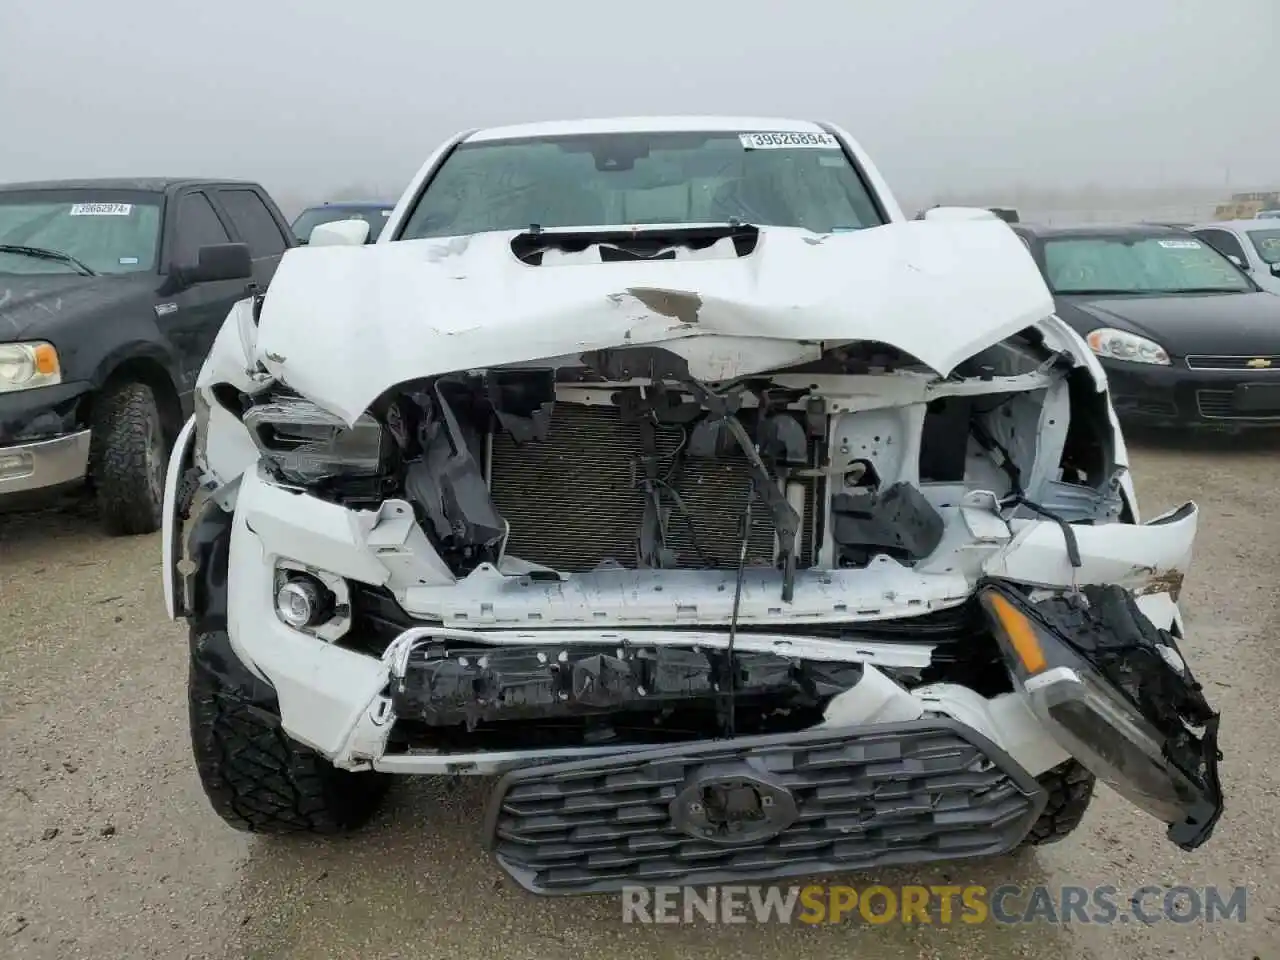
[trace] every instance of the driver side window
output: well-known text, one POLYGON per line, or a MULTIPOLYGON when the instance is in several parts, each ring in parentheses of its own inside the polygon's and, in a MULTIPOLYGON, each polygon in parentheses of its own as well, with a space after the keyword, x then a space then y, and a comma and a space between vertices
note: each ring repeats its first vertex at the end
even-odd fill
POLYGON ((190 193, 183 196, 179 202, 174 261, 184 266, 194 265, 197 261, 199 247, 230 242, 230 236, 206 195, 202 193, 190 193))

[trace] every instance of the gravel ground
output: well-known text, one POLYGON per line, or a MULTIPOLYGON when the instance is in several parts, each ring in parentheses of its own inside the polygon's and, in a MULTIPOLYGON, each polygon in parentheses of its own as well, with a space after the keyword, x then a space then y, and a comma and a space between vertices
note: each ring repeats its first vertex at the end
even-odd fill
POLYGON ((327 842, 250 838, 226 828, 207 808, 190 759, 186 725, 184 631, 163 619, 158 536, 110 541, 97 532, 91 514, 77 508, 0 519, 0 956, 31 958, 472 958, 753 957, 1000 958, 1280 958, 1280 848, 1277 708, 1280 667, 1275 656, 1280 519, 1274 438, 1177 448, 1149 443, 1134 451, 1135 474, 1147 516, 1193 497, 1204 509, 1196 563, 1184 594, 1190 657, 1223 717, 1223 772, 1229 807, 1213 843, 1187 855, 1165 842, 1162 828, 1103 790, 1080 831, 1059 845, 1004 860, 852 878, 848 883, 1113 884, 1122 891, 1146 884, 1249 886, 1245 923, 1033 926, 773 925, 624 926, 616 898, 545 900, 523 895, 490 864, 478 841, 486 782, 403 781, 378 820, 359 837, 327 842))

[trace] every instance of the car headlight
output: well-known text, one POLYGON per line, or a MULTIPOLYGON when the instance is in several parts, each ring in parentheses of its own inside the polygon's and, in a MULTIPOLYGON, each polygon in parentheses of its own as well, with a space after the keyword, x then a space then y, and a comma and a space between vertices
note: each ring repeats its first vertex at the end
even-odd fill
POLYGON ((1086 339, 1090 347, 1097 356, 1110 359, 1161 365, 1170 365, 1170 359, 1165 349, 1156 342, 1129 332, 1111 328, 1098 328, 1088 333, 1086 339))
POLYGON ((383 474, 394 445, 388 432, 377 419, 366 412, 351 427, 337 416, 304 399, 287 397, 274 399, 252 406, 243 416, 243 422, 262 454, 286 481, 307 485, 333 478, 371 478, 383 474))
POLYGON ((1217 720, 1168 633, 1158 629, 1142 616, 1131 596, 1119 587, 1085 587, 1080 595, 1058 596, 1034 605, 1010 588, 992 585, 981 590, 980 597, 1015 683, 1053 738, 1089 770, 1140 809, 1170 825, 1169 838, 1187 850, 1208 838, 1223 807, 1217 773, 1217 720))
POLYGON ((62 383, 60 364, 57 352, 52 344, 46 342, 0 343, 0 393, 13 392, 62 383))

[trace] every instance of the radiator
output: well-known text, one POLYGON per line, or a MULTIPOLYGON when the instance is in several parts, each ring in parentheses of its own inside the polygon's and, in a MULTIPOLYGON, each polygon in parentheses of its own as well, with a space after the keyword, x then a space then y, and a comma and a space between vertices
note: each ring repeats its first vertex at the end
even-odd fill
MULTIPOLYGON (((491 496, 511 528, 506 554, 565 572, 586 572, 610 560, 630 569, 637 566, 637 542, 645 506, 643 449, 639 425, 624 421, 615 406, 556 403, 546 439, 518 445, 503 430, 494 434, 490 474, 491 496)), ((663 499, 667 548, 676 554, 676 568, 733 569, 738 564, 742 518, 752 474, 745 458, 708 459, 682 456, 686 434, 683 428, 657 427, 659 472, 684 509, 669 492, 663 499)), ((772 565, 774 556, 775 530, 764 504, 757 498, 753 505, 747 564, 772 565)), ((806 489, 805 520, 797 559, 805 567, 812 552, 815 488, 811 481, 806 489)))

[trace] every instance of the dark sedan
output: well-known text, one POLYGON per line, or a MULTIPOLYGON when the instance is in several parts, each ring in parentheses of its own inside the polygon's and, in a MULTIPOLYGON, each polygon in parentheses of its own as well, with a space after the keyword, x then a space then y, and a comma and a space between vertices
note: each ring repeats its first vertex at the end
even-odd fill
POLYGON ((1207 244, 1179 229, 1149 224, 1120 226, 1038 227, 1020 223, 1013 228, 1028 246, 1054 295, 1058 315, 1084 337, 1106 370, 1117 414, 1126 423, 1159 427, 1202 426, 1232 429, 1255 426, 1280 426, 1280 297, 1264 291, 1241 270, 1207 244))

